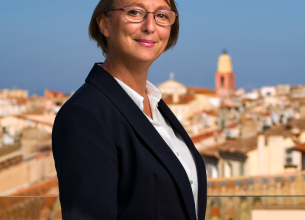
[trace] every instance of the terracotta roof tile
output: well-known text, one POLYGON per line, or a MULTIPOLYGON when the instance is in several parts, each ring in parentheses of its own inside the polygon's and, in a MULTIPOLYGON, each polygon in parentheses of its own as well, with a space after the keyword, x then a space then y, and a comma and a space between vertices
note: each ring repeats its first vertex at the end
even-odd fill
POLYGON ((173 100, 173 96, 172 95, 168 96, 164 96, 162 97, 163 101, 167 104, 187 104, 194 100, 195 100, 195 95, 187 94, 183 95, 181 95, 179 96, 179 100, 178 102, 174 102, 173 100))
POLYGON ((204 94, 215 95, 215 91, 211 89, 200 87, 188 87, 187 90, 188 88, 188 92, 192 94, 192 93, 197 94, 204 94))
POLYGON ((57 94, 64 94, 64 93, 59 91, 53 90, 46 90, 47 92, 57 94))
POLYGON ((219 130, 215 131, 206 132, 196 135, 192 136, 191 139, 195 145, 195 143, 200 143, 202 140, 212 137, 216 134, 218 135, 222 133, 222 130, 219 130))
POLYGON ((228 140, 223 143, 212 146, 202 150, 203 152, 208 151, 215 150, 219 152, 223 152, 238 153, 245 154, 250 151, 256 149, 257 145, 257 138, 255 135, 254 137, 243 139, 228 140))
POLYGON ((289 122, 286 126, 280 125, 275 126, 270 129, 267 130, 263 133, 267 136, 278 135, 286 136, 290 136, 292 133, 291 129, 292 130, 294 128, 298 128, 302 131, 305 131, 305 119, 300 119, 302 120, 293 120, 289 122))
MULTIPOLYGON (((240 153, 245 154, 248 152, 257 148, 257 134, 256 136, 244 139, 239 138, 234 140, 227 140, 226 142, 209 147, 199 151, 203 153, 215 151, 221 152, 240 153)), ((289 136, 292 134, 291 131, 292 128, 296 127, 303 131, 305 130, 305 119, 301 119, 303 120, 294 120, 290 122, 287 126, 274 126, 273 128, 269 129, 264 132, 264 135, 268 137, 269 136, 276 135, 289 136)), ((303 149, 303 147, 305 151, 305 144, 296 147, 296 151, 298 149, 303 149)), ((196 138, 195 141, 199 142, 196 138)))
POLYGON ((200 154, 206 156, 213 157, 217 157, 218 152, 217 149, 213 148, 206 148, 201 150, 200 149, 200 154))
POLYGON ((294 147, 291 148, 294 150, 305 152, 305 143, 298 145, 294 147))
POLYGON ((262 117, 271 117, 271 114, 269 113, 263 113, 259 115, 262 117))

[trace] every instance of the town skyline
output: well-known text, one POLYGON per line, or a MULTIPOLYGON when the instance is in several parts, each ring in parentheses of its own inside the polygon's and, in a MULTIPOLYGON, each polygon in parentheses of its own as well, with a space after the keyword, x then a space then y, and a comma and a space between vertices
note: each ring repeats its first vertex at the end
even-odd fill
MULTIPOLYGON (((216 90, 199 87, 188 86, 174 79, 172 75, 169 79, 158 85, 163 101, 175 115, 186 131, 205 164, 205 172, 207 176, 207 190, 208 194, 206 220, 219 220, 224 219, 247 220, 275 219, 286 220, 288 215, 295 219, 305 215, 304 207, 305 183, 305 85, 294 86, 286 85, 279 85, 271 87, 266 87, 248 92, 243 89, 236 89, 236 75, 232 66, 232 58, 225 52, 219 56, 215 78, 216 90), (282 216, 277 215, 278 209, 284 212, 282 216), (282 207, 287 205, 287 209, 282 207)), ((45 90, 43 96, 30 96, 28 91, 15 88, 0 90, 0 183, 0 196, 52 196, 48 206, 41 206, 33 201, 30 197, 5 203, 7 208, 0 209, 0 220, 5 216, 33 216, 32 219, 44 215, 44 219, 61 220, 61 215, 58 184, 52 150, 52 133, 54 121, 62 107, 73 94, 66 94, 62 92, 45 90), (30 204, 32 208, 39 211, 25 212, 26 204, 30 204), (18 207, 14 212, 10 211, 12 207, 18 207)), ((128 104, 135 104, 132 99, 125 99, 128 104)), ((140 149, 144 152, 148 149, 144 146, 140 149)), ((118 111, 114 104, 113 110, 118 111)))
MULTIPOLYGON (((244 92, 249 92, 257 90, 264 89, 262 88, 275 87, 274 88, 281 85, 292 86, 300 86, 305 84, 305 82, 300 82, 297 84, 281 83, 274 85, 269 84, 263 85, 260 87, 256 87, 253 85, 247 85, 243 87, 238 87, 238 76, 237 74, 237 78, 235 75, 234 89, 239 90, 244 90, 244 92)), ((0 89, 6 89, 10 90, 10 89, 14 90, 18 89, 27 90, 29 95, 30 96, 34 96, 38 95, 39 96, 43 96, 46 90, 47 91, 54 91, 61 92, 67 95, 73 94, 77 89, 75 90, 71 90, 70 92, 65 90, 61 90, 61 91, 53 89, 46 88, 40 91, 36 92, 34 92, 26 88, 19 88, 19 87, 15 85, 11 88, 5 87, 0 89)), ((214 84, 212 88, 210 87, 203 87, 197 84, 190 84, 192 85, 186 84, 182 81, 177 80, 175 77, 175 73, 171 71, 168 75, 168 78, 163 81, 156 84, 156 86, 158 86, 165 82, 169 79, 172 79, 187 86, 191 86, 201 88, 205 88, 210 89, 215 91, 217 90, 216 86, 217 76, 217 68, 214 74, 214 84)), ((231 57, 227 52, 227 49, 224 49, 218 58, 218 59, 223 56, 221 55, 227 54, 229 55, 230 60, 231 69, 234 73, 232 58, 231 57)), ((219 59, 216 63, 216 65, 219 65, 219 59)), ((148 79, 149 81, 149 76, 148 79)))

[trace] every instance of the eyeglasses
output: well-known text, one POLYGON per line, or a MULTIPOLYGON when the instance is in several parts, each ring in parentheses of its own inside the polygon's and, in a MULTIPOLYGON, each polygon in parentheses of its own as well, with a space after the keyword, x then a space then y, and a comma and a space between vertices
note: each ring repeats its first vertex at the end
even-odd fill
POLYGON ((120 8, 109 10, 112 11, 116 10, 120 10, 124 11, 124 16, 127 21, 134 23, 139 23, 143 21, 147 18, 148 13, 153 13, 154 15, 154 19, 156 23, 162 26, 169 26, 173 24, 174 24, 176 17, 178 17, 178 13, 177 15, 174 11, 168 10, 158 10, 154 12, 149 12, 145 9, 140 7, 132 6, 128 6, 124 8, 120 8))

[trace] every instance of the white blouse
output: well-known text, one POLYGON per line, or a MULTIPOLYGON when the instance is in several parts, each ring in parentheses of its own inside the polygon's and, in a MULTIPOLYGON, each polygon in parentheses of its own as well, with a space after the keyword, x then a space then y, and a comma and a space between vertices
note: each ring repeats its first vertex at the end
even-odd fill
MULTIPOLYGON (((146 86, 146 90, 150 104, 153 117, 153 120, 145 114, 147 118, 155 128, 163 139, 171 149, 177 157, 181 163, 187 174, 193 194, 195 205, 196 213, 197 217, 198 203, 198 187, 197 172, 195 162, 191 153, 189 149, 180 135, 176 132, 174 132, 169 122, 163 117, 158 108, 158 103, 161 99, 162 96, 161 91, 148 81, 147 80, 146 86)), ((144 114, 143 109, 144 107, 143 102, 144 98, 124 83, 118 79, 114 77, 116 80, 125 91, 140 109, 144 114)))

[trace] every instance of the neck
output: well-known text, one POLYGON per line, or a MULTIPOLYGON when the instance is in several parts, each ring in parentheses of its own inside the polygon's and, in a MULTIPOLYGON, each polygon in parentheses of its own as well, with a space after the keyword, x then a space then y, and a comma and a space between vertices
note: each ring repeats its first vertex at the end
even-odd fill
POLYGON ((148 73, 151 63, 136 63, 130 62, 130 60, 127 62, 117 59, 112 56, 107 54, 103 67, 107 72, 127 85, 143 97, 146 97, 145 93, 146 83, 148 73))

